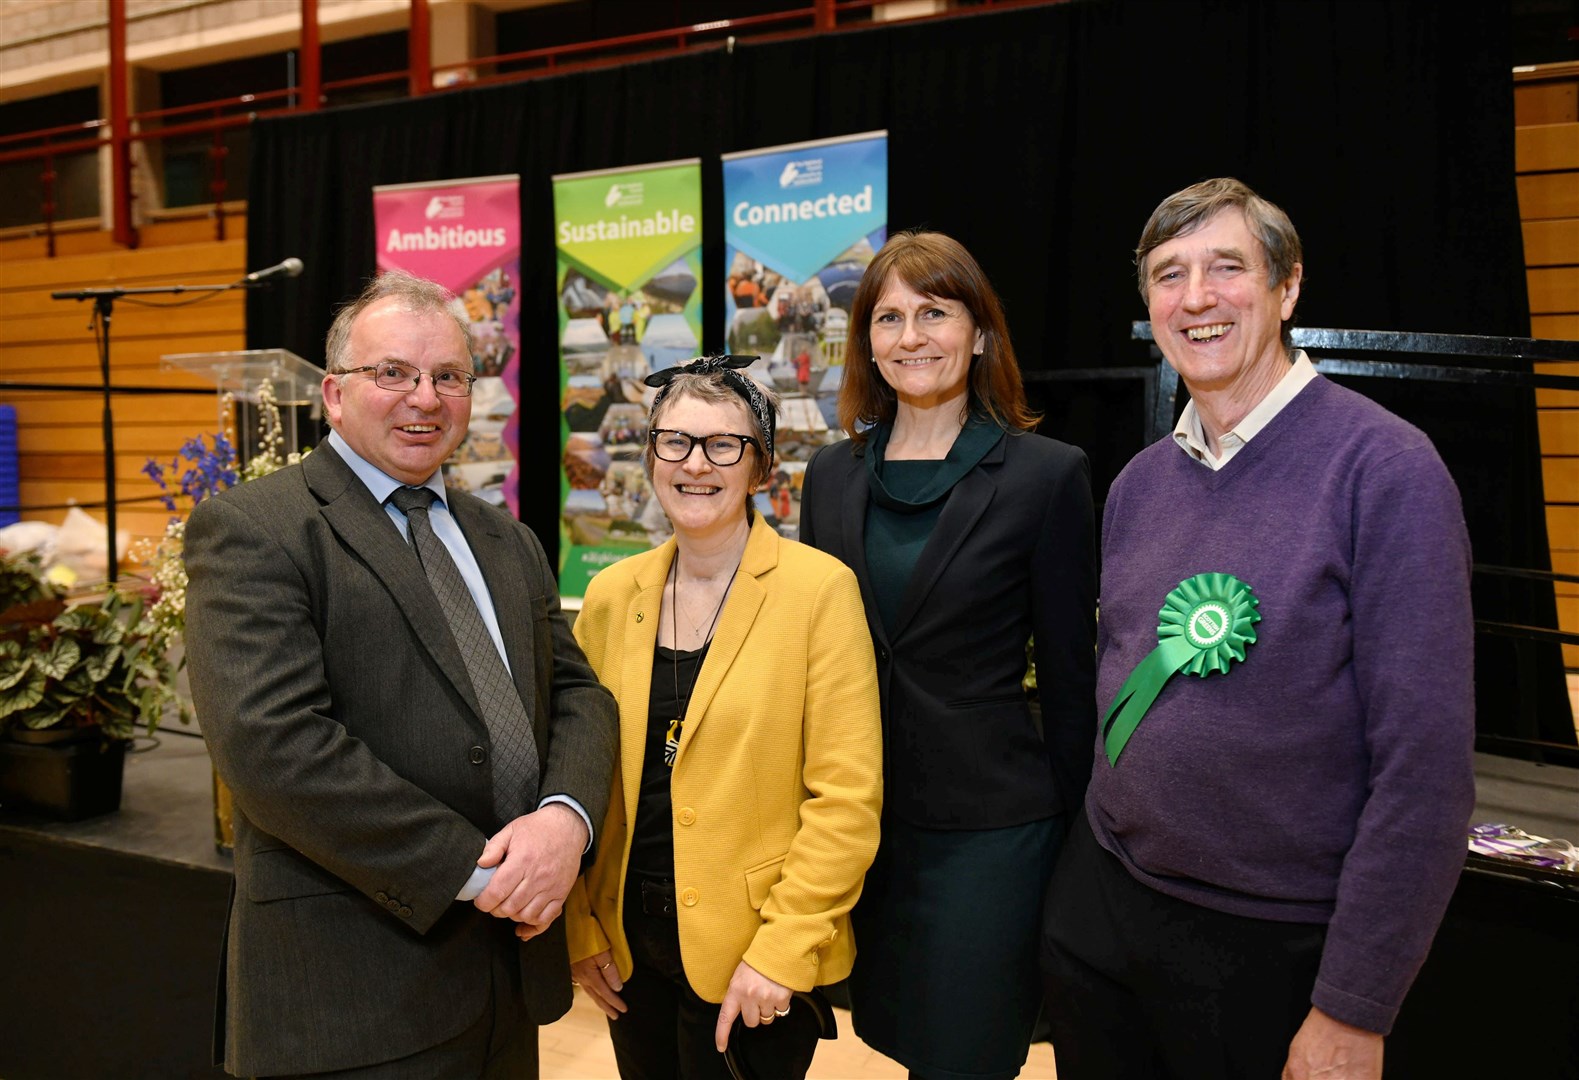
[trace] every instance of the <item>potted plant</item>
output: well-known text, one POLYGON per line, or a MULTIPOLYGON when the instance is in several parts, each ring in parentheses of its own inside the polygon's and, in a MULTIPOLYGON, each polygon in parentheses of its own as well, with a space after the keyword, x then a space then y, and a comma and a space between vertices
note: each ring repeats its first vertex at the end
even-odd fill
POLYGON ((178 705, 167 638, 146 616, 143 596, 114 587, 94 596, 72 598, 47 575, 36 556, 0 554, 0 805, 22 807, 70 821, 118 809, 125 750, 139 726, 151 734, 169 704, 178 705))

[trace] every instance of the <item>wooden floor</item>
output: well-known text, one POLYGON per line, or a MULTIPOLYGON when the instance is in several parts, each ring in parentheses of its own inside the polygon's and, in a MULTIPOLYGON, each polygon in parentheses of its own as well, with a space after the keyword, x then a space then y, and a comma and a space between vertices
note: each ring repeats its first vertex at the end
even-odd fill
MULTIPOLYGON (((541 1031, 541 1074, 544 1080, 615 1080, 617 1073, 604 1015, 578 990, 573 1008, 565 1018, 541 1031)), ((854 1035, 848 1012, 838 1009, 840 1039, 821 1044, 809 1075, 810 1080, 901 1080, 908 1075, 904 1067, 868 1048, 854 1035)), ((1053 1049, 1047 1043, 1034 1045, 1021 1076, 1025 1080, 1056 1080, 1053 1049)), ((1576 733, 1579 733, 1579 673, 1566 676, 1575 718, 1576 733)))
MULTIPOLYGON (((572 1009, 561 1021, 540 1030, 541 1077, 545 1080, 616 1080, 618 1074, 604 1016, 578 989, 572 1009)), ((810 1080, 901 1080, 908 1075, 904 1067, 866 1047, 853 1033, 849 1013, 837 1009, 840 1038, 821 1043, 809 1075, 810 1080)), ((1032 1047, 1029 1059, 1020 1076, 1026 1080, 1056 1080, 1052 1048, 1044 1043, 1032 1047)))

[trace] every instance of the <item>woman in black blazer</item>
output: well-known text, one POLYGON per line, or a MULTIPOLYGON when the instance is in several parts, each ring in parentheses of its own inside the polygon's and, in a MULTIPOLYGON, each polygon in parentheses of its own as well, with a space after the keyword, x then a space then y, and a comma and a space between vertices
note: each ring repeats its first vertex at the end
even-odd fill
POLYGON ((853 915, 858 955, 849 986, 856 1030, 865 1041, 922 1077, 1012 1077, 1024 1063, 1040 1000, 1036 958, 1042 895, 1068 821, 1080 811, 1095 741, 1094 664, 1096 561, 1088 464, 1080 449, 1036 435, 998 298, 977 263, 961 245, 942 234, 921 232, 897 235, 875 255, 854 297, 839 408, 842 426, 856 435, 816 453, 804 479, 800 539, 839 557, 857 573, 876 650, 886 739, 882 845, 853 915), (1022 688, 1027 646, 1034 637, 1041 714, 1039 724, 1022 688))

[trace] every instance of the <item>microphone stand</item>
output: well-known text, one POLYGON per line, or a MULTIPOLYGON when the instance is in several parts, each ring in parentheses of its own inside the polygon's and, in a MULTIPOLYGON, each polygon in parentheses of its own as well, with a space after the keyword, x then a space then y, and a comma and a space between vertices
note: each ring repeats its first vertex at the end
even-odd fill
POLYGON ((94 308, 90 328, 95 331, 101 377, 107 539, 107 580, 112 585, 118 581, 117 507, 110 356, 110 344, 114 302, 120 297, 135 295, 164 295, 194 293, 215 293, 264 284, 265 280, 243 281, 221 285, 86 288, 51 292, 51 298, 57 300, 94 300, 94 308))

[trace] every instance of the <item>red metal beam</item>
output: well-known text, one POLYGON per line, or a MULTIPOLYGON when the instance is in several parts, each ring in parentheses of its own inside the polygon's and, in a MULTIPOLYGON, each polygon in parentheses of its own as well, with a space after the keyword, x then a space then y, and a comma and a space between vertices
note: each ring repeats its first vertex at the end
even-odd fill
POLYGON ((818 31, 832 31, 836 26, 835 0, 814 0, 814 29, 818 31))
POLYGON ((318 0, 301 0, 301 15, 300 80, 301 92, 298 107, 306 111, 314 111, 320 107, 322 93, 320 31, 318 16, 318 0))
POLYGON ((108 0, 109 7, 110 99, 110 119, 112 131, 113 240, 132 249, 138 245, 138 235, 132 221, 132 192, 131 188, 129 87, 126 42, 127 33, 126 0, 108 0))
POLYGON ((432 88, 431 19, 427 0, 410 0, 410 15, 408 37, 408 60, 410 93, 412 97, 428 94, 432 88))

